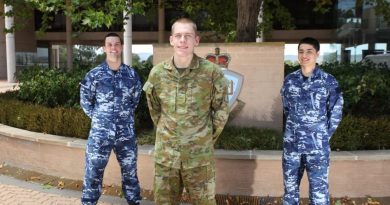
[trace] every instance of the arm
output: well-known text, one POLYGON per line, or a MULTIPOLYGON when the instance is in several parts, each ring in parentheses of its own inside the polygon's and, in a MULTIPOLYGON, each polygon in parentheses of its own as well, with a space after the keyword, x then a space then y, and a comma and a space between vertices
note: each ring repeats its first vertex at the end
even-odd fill
POLYGON ((154 88, 154 85, 148 80, 143 87, 143 89, 145 92, 147 100, 149 111, 154 124, 157 126, 157 124, 160 118, 161 114, 161 106, 154 88))
POLYGON ((343 98, 342 93, 337 81, 335 79, 330 85, 329 93, 329 97, 327 105, 328 119, 328 127, 329 139, 331 138, 342 119, 342 110, 344 101, 343 98))
POLYGON ((135 79, 134 91, 134 95, 133 102, 132 106, 134 110, 136 109, 139 103, 141 95, 142 89, 142 84, 141 80, 139 76, 135 70, 133 70, 135 79))
POLYGON ((88 73, 85 77, 80 83, 80 104, 82 108, 86 115, 90 118, 92 118, 95 102, 95 94, 96 88, 94 84, 93 79, 90 75, 90 73, 88 73))
POLYGON ((229 114, 228 99, 227 97, 228 93, 228 83, 226 79, 224 77, 223 72, 219 70, 213 82, 213 93, 211 107, 212 116, 213 128, 213 138, 214 144, 222 132, 222 131, 228 119, 229 114))
POLYGON ((288 104, 286 98, 286 96, 285 91, 286 93, 285 81, 282 87, 280 92, 282 103, 284 113, 286 117, 288 116, 289 112, 288 104))

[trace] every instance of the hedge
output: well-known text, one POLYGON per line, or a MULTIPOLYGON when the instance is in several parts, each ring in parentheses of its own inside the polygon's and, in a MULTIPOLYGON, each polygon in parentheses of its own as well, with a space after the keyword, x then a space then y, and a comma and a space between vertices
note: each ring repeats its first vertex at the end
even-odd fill
POLYGON ((40 105, 33 104, 14 99, 3 95, 0 96, 0 123, 15 127, 32 131, 45 133, 64 136, 86 139, 90 128, 90 120, 81 110, 73 108, 66 108, 62 107, 50 108, 40 105))
MULTIPOLYGON (((15 127, 32 131, 71 137, 86 139, 90 128, 90 120, 81 109, 60 107, 52 108, 20 101, 15 99, 15 93, 0 94, 0 123, 15 127)), ((384 116, 375 118, 371 118, 363 116, 346 115, 332 138, 331 143, 332 150, 367 150, 390 149, 390 116, 384 116)), ((216 144, 215 147, 220 149, 237 150, 249 150, 253 149, 262 150, 282 150, 282 133, 273 130, 250 128, 240 128, 227 126, 224 130, 216 144)), ((138 139, 138 144, 154 144, 154 139, 153 129, 143 129, 141 125, 137 125, 138 139)))

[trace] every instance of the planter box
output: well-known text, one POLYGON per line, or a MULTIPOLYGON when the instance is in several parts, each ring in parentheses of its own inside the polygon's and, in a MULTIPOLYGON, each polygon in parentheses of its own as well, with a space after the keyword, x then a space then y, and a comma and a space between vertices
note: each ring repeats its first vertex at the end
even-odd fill
MULTIPOLYGON (((0 124, 0 164, 4 162, 10 165, 42 173, 71 179, 82 180, 84 172, 84 160, 86 140, 58 136, 32 132, 11 127, 0 124)), ((256 196, 283 196, 283 186, 281 160, 281 151, 236 151, 216 150, 215 157, 217 172, 217 193, 222 194, 256 196)), ((368 195, 375 197, 390 197, 390 150, 375 151, 332 152, 330 172, 330 193, 335 197, 364 197, 368 195)), ((153 160, 153 146, 139 146, 138 167, 138 173, 141 187, 146 190, 151 190, 153 186, 154 165, 153 160)), ((104 183, 120 185, 120 168, 113 153, 105 171, 104 183)), ((301 192, 302 197, 308 197, 308 185, 306 176, 302 179, 301 192)))

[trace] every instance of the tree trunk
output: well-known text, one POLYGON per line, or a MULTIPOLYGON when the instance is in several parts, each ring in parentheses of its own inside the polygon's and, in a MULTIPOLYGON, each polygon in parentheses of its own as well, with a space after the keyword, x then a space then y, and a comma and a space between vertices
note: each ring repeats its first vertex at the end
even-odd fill
MULTIPOLYGON (((72 34, 72 25, 71 18, 68 13, 68 15, 66 15, 66 38, 67 56, 67 70, 69 71, 73 69, 73 51, 72 34)), ((66 8, 70 10, 69 7, 70 9, 71 0, 66 0, 66 8)))
POLYGON ((237 37, 236 37, 238 42, 256 42, 256 29, 258 21, 258 17, 262 0, 237 0, 237 37))

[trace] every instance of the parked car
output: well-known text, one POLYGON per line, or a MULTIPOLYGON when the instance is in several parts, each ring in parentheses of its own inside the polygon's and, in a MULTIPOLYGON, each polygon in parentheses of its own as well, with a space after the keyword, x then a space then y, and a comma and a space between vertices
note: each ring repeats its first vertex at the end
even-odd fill
POLYGON ((367 55, 363 60, 363 62, 371 62, 377 64, 386 64, 390 69, 390 53, 386 53, 386 54, 367 55))

